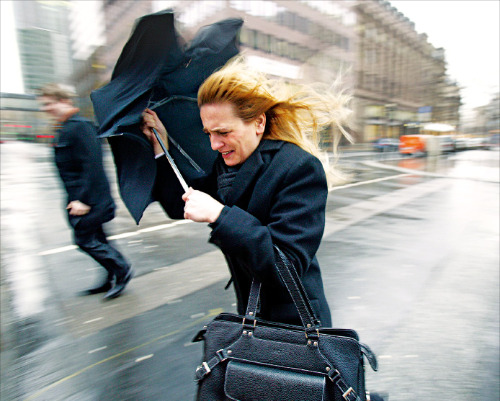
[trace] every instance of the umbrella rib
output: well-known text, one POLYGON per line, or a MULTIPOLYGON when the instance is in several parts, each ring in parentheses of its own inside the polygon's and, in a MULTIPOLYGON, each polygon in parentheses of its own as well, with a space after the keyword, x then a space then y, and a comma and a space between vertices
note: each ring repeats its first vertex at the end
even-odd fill
MULTIPOLYGON (((203 169, 192 159, 174 139, 170 135, 169 140, 199 173, 205 173, 203 169)), ((192 97, 182 96, 172 96, 157 102, 153 102, 152 106, 147 106, 152 110, 173 100, 186 100, 194 102, 197 102, 197 99, 192 97)), ((151 98, 150 101, 151 103, 151 98)))
POLYGON ((185 100, 195 102, 197 102, 197 99, 192 97, 182 96, 172 96, 167 98, 156 102, 153 102, 153 104, 150 108, 148 104, 148 107, 153 110, 158 107, 170 102, 170 101, 175 100, 185 100))
POLYGON ((190 163, 197 171, 197 172, 204 173, 204 171, 182 148, 170 135, 169 138, 169 139, 171 142, 180 152, 190 163))

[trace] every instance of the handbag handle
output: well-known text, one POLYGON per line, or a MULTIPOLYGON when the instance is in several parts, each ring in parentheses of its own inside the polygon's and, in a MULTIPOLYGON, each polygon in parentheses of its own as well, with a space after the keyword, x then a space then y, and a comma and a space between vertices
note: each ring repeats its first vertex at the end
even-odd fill
POLYGON ((253 278, 251 285, 249 295, 248 302, 244 319, 242 324, 246 327, 251 326, 256 326, 256 317, 259 306, 261 283, 253 278))
MULTIPOLYGON (((275 245, 273 245, 276 261, 275 265, 279 274, 289 293, 299 314, 301 321, 306 332, 308 338, 312 333, 316 333, 320 324, 311 305, 310 301, 300 278, 292 263, 282 251, 275 245)), ((253 279, 250 291, 244 325, 248 319, 254 320, 257 309, 261 283, 257 280, 253 279)))
MULTIPOLYGON (((297 272, 293 264, 287 256, 274 244, 275 251, 279 256, 279 263, 284 263, 285 272, 290 274, 289 283, 295 287, 299 294, 303 299, 304 304, 307 309, 307 313, 309 314, 316 325, 320 325, 320 322, 317 318, 314 310, 311 304, 307 293, 303 285, 302 281, 297 272)), ((280 271, 283 272, 283 270, 280 271)))
POLYGON ((273 245, 277 259, 276 267, 280 276, 288 290, 297 309, 306 332, 312 331, 316 331, 320 324, 320 322, 317 318, 301 279, 291 261, 276 245, 273 245))

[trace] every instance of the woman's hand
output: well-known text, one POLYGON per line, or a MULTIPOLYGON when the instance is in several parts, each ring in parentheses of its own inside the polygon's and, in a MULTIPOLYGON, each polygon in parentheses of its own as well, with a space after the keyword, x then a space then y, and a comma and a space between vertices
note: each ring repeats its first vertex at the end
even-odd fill
POLYGON ((207 194, 206 193, 189 188, 187 192, 181 197, 185 201, 184 214, 184 218, 197 222, 202 222, 211 223, 215 222, 220 215, 224 205, 219 202, 207 194))
POLYGON ((141 127, 144 134, 152 144, 154 149, 155 156, 165 153, 162 148, 153 132, 153 128, 156 129, 159 134, 161 139, 168 151, 168 146, 167 133, 166 129, 161 121, 155 112, 147 108, 142 114, 143 120, 141 127))

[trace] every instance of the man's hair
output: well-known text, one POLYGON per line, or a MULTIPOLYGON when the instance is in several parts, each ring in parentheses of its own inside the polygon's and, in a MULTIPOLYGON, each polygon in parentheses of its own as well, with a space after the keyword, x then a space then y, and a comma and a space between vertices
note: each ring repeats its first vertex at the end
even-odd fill
POLYGON ((49 83, 40 88, 38 92, 39 97, 43 96, 50 97, 57 99, 58 101, 69 100, 73 99, 76 95, 72 87, 63 84, 55 83, 49 83))

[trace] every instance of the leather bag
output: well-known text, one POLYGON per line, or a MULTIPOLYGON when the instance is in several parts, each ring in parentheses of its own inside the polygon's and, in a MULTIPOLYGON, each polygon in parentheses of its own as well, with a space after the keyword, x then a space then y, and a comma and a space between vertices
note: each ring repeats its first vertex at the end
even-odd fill
POLYGON ((372 368, 377 371, 377 362, 374 354, 368 347, 360 343, 356 331, 347 329, 322 328, 317 320, 299 276, 290 261, 279 248, 275 246, 276 266, 281 278, 290 294, 301 318, 302 326, 297 326, 261 320, 256 317, 259 301, 260 283, 254 280, 251 287, 247 310, 245 316, 228 313, 221 313, 199 332, 193 341, 204 341, 203 363, 196 369, 195 376, 198 385, 197 401, 223 401, 227 400, 250 401, 366 401, 363 355, 367 358, 372 368))

